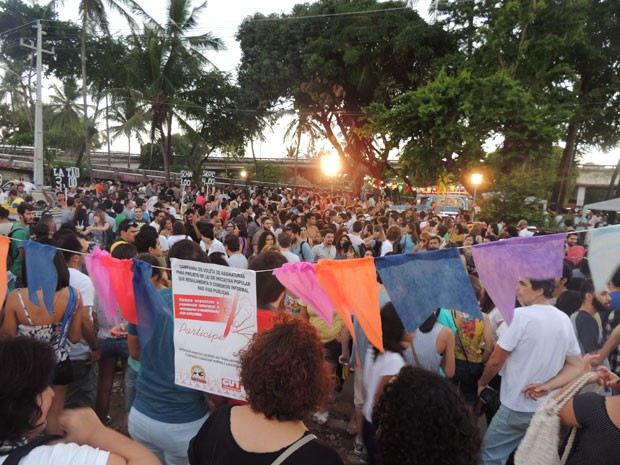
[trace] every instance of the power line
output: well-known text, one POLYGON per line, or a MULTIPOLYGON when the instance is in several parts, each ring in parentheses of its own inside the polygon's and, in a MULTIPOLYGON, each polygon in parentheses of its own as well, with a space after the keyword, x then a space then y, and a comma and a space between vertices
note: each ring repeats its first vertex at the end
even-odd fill
POLYGON ((6 35, 16 31, 24 28, 37 22, 37 20, 34 20, 24 24, 0 33, 0 36, 6 35))

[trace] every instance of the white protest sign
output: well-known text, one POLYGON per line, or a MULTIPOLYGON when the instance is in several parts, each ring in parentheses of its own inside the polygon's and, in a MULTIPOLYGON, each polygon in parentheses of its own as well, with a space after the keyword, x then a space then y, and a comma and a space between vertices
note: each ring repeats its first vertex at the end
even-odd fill
POLYGON ((184 386, 236 399, 245 400, 245 393, 239 379, 239 351, 247 346, 257 328, 256 275, 254 271, 238 269, 186 260, 171 259, 174 309, 175 384, 184 386))

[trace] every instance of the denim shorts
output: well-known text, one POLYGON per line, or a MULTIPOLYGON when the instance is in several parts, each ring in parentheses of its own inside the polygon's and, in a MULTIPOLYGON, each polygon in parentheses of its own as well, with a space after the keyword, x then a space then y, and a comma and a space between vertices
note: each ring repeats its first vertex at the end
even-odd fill
POLYGON ((111 338, 98 339, 99 344, 100 348, 101 359, 110 358, 114 358, 119 357, 125 359, 129 358, 127 338, 119 338, 109 337, 111 338))

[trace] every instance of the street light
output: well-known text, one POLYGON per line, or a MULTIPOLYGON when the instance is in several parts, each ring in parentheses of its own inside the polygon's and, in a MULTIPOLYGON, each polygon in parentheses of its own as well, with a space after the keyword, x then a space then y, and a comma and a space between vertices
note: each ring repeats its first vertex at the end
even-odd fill
POLYGON ((340 159, 337 154, 332 154, 328 155, 324 155, 321 159, 320 163, 323 173, 331 178, 331 186, 332 198, 333 196, 334 178, 339 172, 341 168, 340 159))
POLYGON ((245 180, 247 178, 248 174, 248 172, 244 169, 243 168, 240 172, 240 177, 245 180))
POLYGON ((483 175, 479 173, 473 173, 471 176, 471 183, 474 187, 473 201, 472 210, 472 222, 475 218, 475 212, 476 214, 475 205, 476 201, 477 187, 481 184, 483 179, 483 175))

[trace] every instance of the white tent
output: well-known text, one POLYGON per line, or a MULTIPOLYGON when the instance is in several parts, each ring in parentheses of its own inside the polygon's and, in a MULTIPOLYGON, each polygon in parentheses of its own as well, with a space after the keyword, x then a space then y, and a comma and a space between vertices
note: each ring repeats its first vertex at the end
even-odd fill
POLYGON ((595 210, 613 211, 617 212, 620 211, 620 198, 616 198, 590 204, 584 206, 584 209, 595 210))

